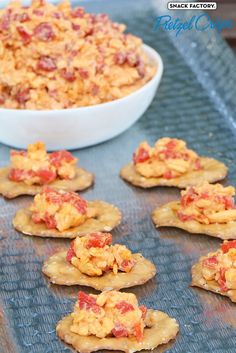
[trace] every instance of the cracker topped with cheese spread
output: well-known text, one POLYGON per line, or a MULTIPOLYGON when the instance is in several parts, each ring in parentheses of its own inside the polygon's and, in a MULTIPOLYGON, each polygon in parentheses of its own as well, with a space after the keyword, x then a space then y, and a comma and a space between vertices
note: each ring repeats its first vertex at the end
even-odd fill
POLYGON ((173 201, 155 209, 152 215, 153 222, 155 223, 156 227, 167 226, 180 228, 191 233, 200 233, 205 234, 223 239, 236 239, 236 206, 234 202, 235 189, 232 186, 224 187, 220 184, 210 184, 206 182, 202 184, 194 187, 189 187, 185 190, 181 191, 181 200, 177 202, 173 201))
POLYGON ((110 231, 121 222, 121 212, 114 206, 103 201, 87 201, 75 192, 70 192, 62 190, 58 190, 47 186, 38 194, 34 197, 34 201, 29 208, 21 209, 17 212, 13 220, 13 225, 15 229, 27 235, 46 237, 75 238, 77 236, 83 236, 89 232, 110 231))
POLYGON ((192 268, 192 286, 196 286, 204 289, 210 291, 229 297, 231 301, 236 302, 236 239, 231 241, 225 241, 216 252, 212 252, 207 255, 200 258, 198 262, 192 268))
POLYGON ((146 141, 141 143, 133 155, 133 162, 127 165, 122 168, 120 174, 123 179, 136 186, 144 188, 149 188, 157 186, 171 186, 180 188, 184 188, 188 186, 193 186, 201 182, 207 181, 212 183, 224 179, 227 174, 227 167, 222 163, 214 159, 199 156, 197 153, 187 148, 186 143, 182 140, 166 137, 158 140, 152 148, 146 141))
POLYGON ((80 191, 85 189, 92 185, 94 179, 92 174, 85 170, 77 166, 78 159, 74 157, 69 151, 58 151, 50 153, 47 153, 43 142, 37 142, 33 144, 29 144, 27 151, 20 151, 12 150, 10 156, 10 166, 0 169, 0 194, 8 198, 13 198, 22 195, 34 195, 40 192, 44 185, 49 185, 55 188, 73 191, 80 191))
POLYGON ((65 317, 59 322, 56 328, 57 335, 64 341, 69 344, 80 353, 87 353, 104 349, 128 352, 134 352, 144 350, 152 350, 158 346, 166 343, 175 338, 179 330, 179 326, 175 319, 171 318, 166 314, 160 311, 148 309, 144 306, 139 306, 136 296, 131 293, 123 293, 116 291, 106 291, 98 295, 87 294, 80 291, 78 295, 78 300, 75 305, 73 313, 65 317))
POLYGON ((112 235, 108 233, 95 232, 97 233, 90 233, 83 237, 78 237, 72 241, 70 247, 67 252, 63 251, 56 253, 46 260, 43 267, 43 273, 50 278, 51 283, 62 285, 78 285, 89 286, 102 291, 104 290, 119 289, 143 284, 156 275, 156 269, 154 265, 140 254, 133 254, 126 246, 118 244, 112 245, 112 235))

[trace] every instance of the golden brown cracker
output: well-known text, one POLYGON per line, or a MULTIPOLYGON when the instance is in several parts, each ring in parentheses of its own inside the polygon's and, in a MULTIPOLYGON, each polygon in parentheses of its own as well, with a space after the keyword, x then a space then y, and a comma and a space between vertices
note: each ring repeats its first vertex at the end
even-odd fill
POLYGON ((136 186, 143 188, 150 188, 158 186, 167 186, 172 187, 185 188, 189 186, 194 186, 202 182, 207 181, 210 183, 213 183, 223 179, 226 177, 228 169, 224 164, 214 159, 202 157, 200 159, 203 169, 189 172, 179 177, 170 179, 162 178, 146 178, 138 173, 136 171, 135 167, 133 163, 131 163, 123 167, 120 173, 120 175, 123 179, 136 186))
POLYGON ((84 274, 66 260, 66 250, 55 254, 45 261, 42 271, 49 279, 54 284, 65 285, 69 286, 74 285, 88 286, 101 291, 108 290, 117 290, 143 284, 153 277, 156 275, 156 269, 154 265, 140 254, 133 254, 136 263, 129 273, 119 272, 115 274, 111 271, 99 276, 92 277, 84 274))
POLYGON ((215 293, 219 294, 223 296, 226 296, 230 298, 232 302, 236 302, 236 290, 229 290, 226 292, 222 292, 219 285, 215 280, 207 281, 202 275, 202 266, 201 262, 208 257, 201 257, 198 262, 194 265, 192 267, 192 271, 191 269, 192 275, 192 281, 191 286, 196 286, 215 293))
POLYGON ((28 208, 20 209, 16 214, 13 220, 13 225, 15 229, 22 233, 26 235, 30 235, 44 237, 67 238, 74 238, 77 236, 82 236, 88 233, 93 232, 98 232, 102 231, 109 232, 114 228, 119 225, 122 217, 121 213, 118 208, 111 204, 101 201, 88 201, 88 207, 97 211, 94 217, 88 219, 82 224, 76 227, 74 227, 60 233, 57 229, 47 229, 44 223, 35 224, 31 219, 32 213, 28 208))
POLYGON ((152 214, 152 219, 157 228, 160 227, 176 227, 184 230, 190 233, 199 234, 205 234, 214 237, 220 238, 225 240, 228 239, 236 239, 236 222, 231 222, 223 224, 218 223, 210 224, 202 224, 195 220, 184 221, 184 222, 179 219, 176 212, 180 204, 179 202, 173 201, 155 209, 152 214))
POLYGON ((70 327, 72 324, 72 317, 69 315, 62 319, 58 324, 56 328, 57 335, 64 341, 69 344, 80 353, 89 353, 94 351, 107 350, 123 351, 124 352, 130 353, 143 350, 152 350, 158 346, 166 343, 175 338, 179 330, 179 326, 176 320, 170 317, 161 311, 151 310, 149 308, 145 321, 148 327, 144 329, 144 338, 140 343, 134 338, 123 337, 121 338, 110 337, 106 338, 98 338, 95 336, 81 336, 70 331, 70 327))
MULTIPOLYGON (((38 193, 40 193, 45 185, 28 185, 23 182, 15 182, 8 179, 8 175, 9 173, 10 167, 0 168, 0 193, 5 197, 10 199, 22 195, 35 195, 38 193)), ((74 179, 70 180, 63 180, 59 178, 47 185, 54 188, 69 191, 81 191, 86 189, 92 185, 94 180, 94 175, 82 168, 76 168, 76 175, 74 179)))

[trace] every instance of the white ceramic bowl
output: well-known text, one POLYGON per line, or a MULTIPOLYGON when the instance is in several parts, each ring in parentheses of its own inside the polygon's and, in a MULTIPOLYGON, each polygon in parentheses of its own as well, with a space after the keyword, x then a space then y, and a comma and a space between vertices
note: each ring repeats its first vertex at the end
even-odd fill
POLYGON ((40 140, 45 142, 48 150, 71 149, 81 148, 99 143, 115 137, 127 129, 139 119, 149 106, 154 97, 162 76, 163 70, 163 63, 161 57, 155 50, 145 44, 143 47, 146 53, 157 66, 157 71, 154 77, 146 84, 138 90, 123 98, 93 106, 62 110, 24 110, 0 109, 0 141, 5 144, 18 148, 26 148, 28 144, 40 140))

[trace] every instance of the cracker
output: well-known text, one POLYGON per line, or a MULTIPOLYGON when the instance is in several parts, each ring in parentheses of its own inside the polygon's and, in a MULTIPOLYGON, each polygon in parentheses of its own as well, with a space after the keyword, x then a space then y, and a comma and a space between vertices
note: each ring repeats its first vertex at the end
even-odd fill
POLYGON ((166 204, 160 207, 155 209, 152 214, 152 219, 157 228, 160 227, 176 227, 184 230, 190 233, 199 234, 205 234, 214 237, 220 238, 225 240, 228 239, 236 239, 236 221, 223 224, 218 223, 210 224, 209 225, 200 223, 195 220, 191 220, 183 222, 178 217, 175 210, 179 207, 179 202, 174 201, 166 204))
POLYGON ((144 329, 144 338, 140 343, 134 338, 129 338, 125 337, 119 338, 112 337, 104 338, 98 338, 95 336, 81 336, 70 331, 70 327, 72 324, 72 317, 69 315, 62 319, 58 324, 56 328, 57 335, 64 341, 72 346, 79 352, 84 353, 89 353, 95 351, 106 349, 107 350, 123 351, 129 353, 144 350, 151 350, 160 345, 168 343, 171 340, 175 338, 179 330, 179 326, 175 319, 171 318, 166 314, 160 311, 152 310, 149 309, 145 321, 149 327, 144 329))
POLYGON ((121 213, 118 208, 111 204, 101 201, 88 201, 88 208, 96 208, 96 215, 93 217, 88 219, 82 224, 76 227, 71 228, 65 231, 61 232, 55 229, 47 229, 44 223, 35 224, 31 219, 32 213, 28 208, 20 209, 16 214, 13 220, 13 225, 15 229, 22 233, 26 235, 31 235, 43 237, 68 238, 74 238, 77 236, 83 236, 88 233, 93 232, 98 232, 103 231, 107 232, 111 231, 114 227, 118 226, 121 220, 121 213))
POLYGON ((194 265, 193 266, 191 271, 192 273, 192 281, 191 286, 196 286, 215 293, 219 294, 223 296, 226 296, 230 298, 232 302, 236 302, 236 290, 229 290, 226 292, 222 292, 219 285, 215 280, 207 281, 202 275, 202 266, 201 261, 207 258, 208 257, 202 257, 198 260, 200 261, 194 265))
POLYGON ((203 167, 203 170, 192 171, 179 177, 171 179, 159 178, 146 178, 135 171, 135 166, 131 163, 123 167, 120 173, 120 175, 123 179, 136 186, 143 188, 150 188, 158 186, 167 186, 172 187, 185 188, 189 186, 194 186, 202 182, 207 181, 210 183, 213 183, 223 179, 226 177, 228 169, 224 164, 214 159, 202 157, 200 160, 203 167))
MULTIPOLYGON (((10 199, 22 195, 35 195, 38 193, 40 193, 45 185, 28 185, 23 182, 15 182, 8 179, 8 175, 9 173, 10 167, 0 168, 0 193, 5 197, 10 199)), ((86 189, 92 185, 94 180, 94 175, 82 168, 76 168, 76 174, 75 178, 71 180, 67 180, 57 179, 49 184, 47 184, 51 187, 68 191, 81 191, 86 189)))
POLYGON ((54 284, 65 285, 69 286, 74 285, 88 286, 101 291, 108 290, 117 290, 143 284, 156 275, 156 269, 154 265, 140 254, 133 254, 136 263, 130 272, 127 273, 123 272, 119 272, 115 274, 111 271, 102 275, 103 276, 92 277, 82 273, 75 267, 66 260, 66 250, 55 254, 45 261, 42 271, 49 279, 54 284))

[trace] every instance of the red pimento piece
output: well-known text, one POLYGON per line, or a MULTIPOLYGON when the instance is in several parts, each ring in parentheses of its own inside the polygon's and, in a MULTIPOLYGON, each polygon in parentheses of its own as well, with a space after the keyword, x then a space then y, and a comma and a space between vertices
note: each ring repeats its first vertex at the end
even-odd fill
POLYGON ((18 155, 23 156, 27 156, 27 151, 21 150, 22 151, 12 150, 10 152, 10 156, 14 156, 18 155))
POLYGON ((82 310, 90 310, 90 309, 95 313, 99 313, 101 309, 100 308, 96 303, 96 299, 91 296, 92 295, 87 295, 87 294, 81 291, 79 291, 78 296, 78 300, 79 308, 82 310))
POLYGON ((84 79, 88 79, 89 75, 88 71, 84 69, 79 69, 78 71, 81 78, 84 79))
POLYGON ((69 202, 82 214, 86 214, 87 208, 87 201, 82 198, 82 197, 77 194, 73 192, 68 192, 62 195, 62 201, 65 202, 69 202))
POLYGON ((46 212, 44 219, 46 226, 49 229, 55 229, 57 225, 55 218, 53 215, 50 215, 46 212))
POLYGON ((45 56, 40 58, 37 64, 37 69, 42 70, 47 72, 51 72, 56 70, 57 68, 55 61, 50 57, 47 57, 45 56))
POLYGON ((76 254, 74 250, 74 241, 72 241, 70 245, 70 249, 69 247, 67 254, 66 259, 69 263, 71 263, 71 259, 76 256, 76 254))
POLYGON ((134 261, 130 260, 123 260, 119 267, 120 270, 123 271, 128 270, 132 268, 134 264, 134 261))
POLYGON ((236 248, 236 240, 231 240, 233 241, 228 241, 227 243, 223 243, 221 246, 221 251, 222 249, 223 253, 227 253, 230 249, 235 248, 236 248))
POLYGON ((172 150, 176 148, 177 143, 178 142, 174 140, 170 140, 166 145, 166 148, 170 150, 172 150))
POLYGON ((0 105, 4 104, 5 103, 5 99, 1 94, 0 96, 0 105))
POLYGON ((172 179, 174 177, 172 171, 167 171, 163 174, 163 178, 168 179, 172 179))
POLYGON ((81 28, 82 27, 78 24, 72 23, 72 29, 76 31, 79 31, 81 28))
POLYGON ((44 11, 43 10, 35 9, 34 11, 33 9, 33 14, 40 17, 44 15, 44 11))
POLYGON ((142 314, 142 319, 144 320, 146 316, 147 312, 147 307, 143 305, 142 305, 138 308, 141 310, 142 314))
POLYGON ((184 207, 185 207, 192 203, 195 199, 197 195, 194 191, 195 190, 191 187, 185 195, 181 197, 181 206, 184 207))
POLYGON ((35 175, 39 177, 42 184, 46 184, 51 182, 55 180, 56 178, 56 173, 54 171, 50 170, 44 170, 42 169, 40 170, 36 172, 35 171, 35 175))
POLYGON ((119 338, 120 337, 128 337, 128 333, 127 329, 120 323, 118 321, 115 325, 116 326, 112 329, 112 333, 115 337, 119 338))
POLYGON ((24 173, 23 171, 19 169, 11 168, 8 175, 8 178, 13 181, 18 182, 22 180, 23 178, 23 173, 24 173))
POLYGON ((123 65, 125 63, 126 59, 126 54, 121 52, 117 52, 114 56, 114 62, 118 65, 123 65))
POLYGON ((27 13, 23 13, 16 16, 18 17, 16 18, 19 22, 24 23, 30 20, 30 18, 28 14, 27 13))
POLYGON ((216 257, 217 256, 214 256, 203 260, 203 266, 213 269, 215 268, 218 263, 218 261, 216 257))
POLYGON ((58 12, 54 12, 52 15, 53 18, 57 19, 61 19, 61 14, 58 12))
POLYGON ((133 154, 133 160, 134 164, 141 163, 145 162, 146 161, 150 158, 148 151, 143 148, 139 148, 138 152, 133 154))
POLYGON ((221 268, 220 271, 220 279, 219 277, 218 282, 220 286, 221 291, 223 292, 227 292, 228 290, 227 285, 226 287, 226 283, 225 274, 226 270, 225 268, 221 268))
POLYGON ((75 75, 74 70, 70 70, 64 69, 62 70, 61 71, 61 75, 66 81, 70 82, 74 82, 76 80, 76 76, 75 75))
POLYGON ((46 201, 50 203, 58 204, 60 205, 62 203, 61 194, 55 190, 49 187, 44 187, 43 191, 41 192, 46 195, 46 201))
POLYGON ((199 158, 197 160, 196 158, 195 165, 195 169, 197 170, 201 170, 202 168, 201 162, 199 158))
POLYGON ((79 7, 75 9, 71 12, 71 16, 74 18, 82 18, 84 15, 84 9, 81 7, 79 7))
POLYGON ((55 38, 55 34, 51 25, 47 22, 44 22, 35 27, 34 31, 34 35, 35 35, 37 39, 47 42, 52 40, 55 38))
POLYGON ((69 152, 65 150, 61 150, 63 151, 59 151, 53 152, 49 155, 50 163, 57 168, 61 167, 63 163, 63 161, 67 163, 69 163, 73 161, 74 159, 73 155, 69 152))
POLYGON ((181 212, 177 212, 177 214, 180 220, 184 222, 187 221, 194 220, 194 216, 190 215, 186 215, 181 212))
POLYGON ((133 328, 134 330, 134 336, 138 339, 136 340, 141 341, 143 338, 143 334, 142 327, 140 323, 136 323, 138 324, 135 324, 133 328))
POLYGON ((119 310, 121 314, 124 314, 130 311, 133 311, 134 309, 133 305, 129 303, 124 300, 123 300, 119 302, 115 305, 115 308, 119 310))
POLYGON ((91 88, 91 93, 94 97, 95 96, 99 93, 99 86, 95 84, 93 84, 91 88))
POLYGON ((11 18, 11 14, 12 10, 10 9, 2 16, 0 24, 0 31, 4 31, 9 29, 10 28, 11 18))
POLYGON ((22 89, 18 90, 18 92, 16 94, 16 99, 18 103, 23 104, 29 100, 30 98, 30 91, 27 87, 27 89, 22 89))
POLYGON ((24 43, 25 44, 29 44, 31 41, 32 37, 23 26, 19 26, 18 25, 17 30, 21 38, 24 43))
POLYGON ((106 245, 110 245, 112 241, 112 235, 109 233, 91 233, 86 245, 86 248, 89 249, 93 247, 98 248, 102 248, 106 246, 106 245))

